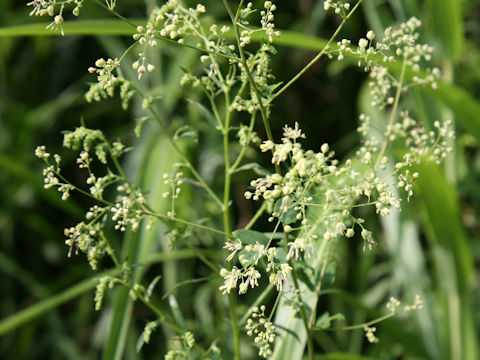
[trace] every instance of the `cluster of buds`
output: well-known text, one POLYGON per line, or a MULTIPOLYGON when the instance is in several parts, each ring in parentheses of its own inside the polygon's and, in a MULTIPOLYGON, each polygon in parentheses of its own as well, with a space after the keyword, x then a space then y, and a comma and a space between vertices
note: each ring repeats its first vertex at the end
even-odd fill
POLYGON ((251 316, 247 321, 246 327, 247 335, 254 336, 254 342, 259 349, 259 355, 264 358, 268 358, 272 355, 272 351, 271 346, 275 340, 275 336, 276 328, 273 324, 265 315, 266 308, 263 304, 260 308, 256 307, 253 308, 253 312, 251 316))

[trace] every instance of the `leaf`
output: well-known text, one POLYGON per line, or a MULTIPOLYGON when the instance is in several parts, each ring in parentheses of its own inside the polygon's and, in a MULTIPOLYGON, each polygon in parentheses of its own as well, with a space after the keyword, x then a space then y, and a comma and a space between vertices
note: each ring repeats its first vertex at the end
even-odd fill
MULTIPOLYGON (((115 19, 103 19, 101 20, 88 20, 66 21, 63 24, 63 28, 66 35, 132 35, 135 31, 135 27, 123 21, 115 19)), ((2 28, 0 28, 0 37, 25 36, 60 36, 60 33, 46 29, 46 26, 50 23, 43 23, 25 24, 2 28)), ((133 22, 139 25, 144 25, 147 21, 144 19, 132 19, 133 22)))
POLYGON ((375 357, 369 357, 347 353, 330 353, 326 354, 323 354, 316 357, 315 356, 315 360, 376 360, 379 358, 375 357))
POLYGON ((325 272, 321 286, 322 291, 323 290, 327 288, 333 284, 336 278, 337 262, 335 261, 330 260, 327 265, 325 271, 325 272))
POLYGON ((185 333, 187 330, 185 324, 183 315, 178 305, 178 303, 174 295, 170 295, 169 298, 169 305, 172 311, 173 316, 176 322, 182 329, 185 333))
POLYGON ((255 245, 257 242, 263 245, 267 244, 269 240, 268 236, 267 238, 263 233, 257 231, 242 229, 238 230, 234 230, 233 235, 237 238, 241 240, 242 244, 246 245, 248 244, 255 245))
POLYGON ((173 136, 175 140, 177 140, 181 138, 192 138, 194 142, 198 142, 198 131, 192 127, 188 125, 184 125, 176 130, 173 136))
POLYGON ((142 332, 142 333, 139 337, 136 344, 136 352, 139 353, 141 352, 141 350, 145 344, 146 343, 145 341, 144 332, 142 332))
POLYGON ((315 291, 315 286, 313 282, 312 281, 313 277, 312 275, 314 274, 308 275, 305 270, 311 270, 306 268, 306 267, 299 264, 300 265, 296 265, 295 270, 295 272, 299 281, 306 285, 311 291, 315 291))
POLYGON ((239 259, 242 266, 246 269, 252 265, 256 264, 262 255, 263 254, 259 254, 259 252, 255 251, 247 251, 243 248, 238 254, 239 259))
MULTIPOLYGON (((480 119, 478 115, 480 112, 480 103, 469 93, 461 87, 440 82, 437 92, 427 87, 418 88, 424 92, 430 93, 449 107, 454 112, 456 117, 466 129, 474 133, 478 140, 480 137, 480 119)), ((96 35, 100 34, 121 35, 131 35, 135 32, 135 28, 128 24, 120 20, 111 19, 113 20, 89 20, 65 21, 64 28, 67 35, 96 35)), ((280 37, 275 40, 276 45, 287 46, 298 49, 321 51, 327 43, 326 39, 316 37, 293 31, 283 30, 280 37)), ((0 37, 5 36, 35 36, 56 35, 56 33, 45 29, 46 23, 41 24, 36 24, 20 25, 12 27, 0 28, 0 37)), ((211 112, 207 119, 215 127, 218 125, 211 112)), ((254 33, 251 40, 260 41, 262 37, 260 34, 254 33)), ((137 24, 145 24, 146 19, 134 19, 133 22, 137 24)), ((400 70, 397 64, 388 64, 388 68, 400 70)), ((460 50, 454 47, 452 51, 455 56, 460 50)), ((192 100, 186 100, 197 106, 199 103, 192 100)), ((450 46, 454 45, 454 41, 459 41, 457 40, 449 40, 450 46)), ((233 38, 234 35, 232 31, 227 37, 233 38)), ((349 53, 344 53, 346 59, 351 56, 349 53)), ((448 4, 451 0, 445 0, 441 2, 448 4)), ((458 5, 448 5, 455 6, 454 12, 456 13, 458 5)), ((407 74, 410 79, 415 74, 407 74)), ((458 34, 451 38, 453 39, 457 38, 458 34)), ((430 0, 435 3, 438 0, 430 0)), ((456 28, 458 25, 451 25, 456 28)), ((453 30, 458 33, 459 30, 453 30)), ((457 3, 458 0, 452 1, 457 3)), ((330 47, 334 48, 335 44, 330 47)))
POLYGON ((153 279, 147 288, 146 292, 146 296, 147 300, 150 298, 156 285, 161 278, 163 276, 159 275, 153 279))
POLYGON ((317 320, 315 326, 322 329, 326 329, 330 328, 331 324, 331 320, 329 312, 324 312, 317 320))
POLYGON ((92 289, 97 285, 99 276, 113 275, 119 272, 108 271, 91 278, 83 281, 75 285, 56 295, 52 296, 29 307, 1 320, 0 323, 0 336, 6 334, 23 325, 44 314, 48 311, 65 303, 92 289))
POLYGON ((429 23, 432 33, 439 41, 435 42, 440 44, 440 50, 442 54, 442 58, 446 57, 453 60, 458 60, 463 51, 465 41, 462 14, 462 2, 459 0, 429 0, 427 3, 427 13, 430 14, 429 23))
POLYGON ((291 208, 287 209, 287 211, 283 212, 280 210, 282 203, 282 199, 278 199, 275 203, 273 210, 274 213, 281 214, 279 218, 281 222, 285 225, 291 224, 296 222, 298 221, 296 217, 297 216, 297 212, 291 208))
POLYGON ((287 256, 286 250, 283 248, 278 247, 277 250, 277 256, 274 260, 275 263, 287 263, 286 254, 287 256))
POLYGON ((236 170, 231 173, 236 173, 238 172, 250 170, 254 171, 257 175, 264 176, 268 175, 270 173, 267 171, 261 166, 257 163, 256 162, 252 162, 243 165, 235 169, 236 170))
POLYGON ((202 104, 201 103, 191 99, 186 99, 187 102, 195 106, 204 119, 208 121, 211 125, 217 128, 219 125, 217 121, 214 116, 209 109, 208 109, 202 104))

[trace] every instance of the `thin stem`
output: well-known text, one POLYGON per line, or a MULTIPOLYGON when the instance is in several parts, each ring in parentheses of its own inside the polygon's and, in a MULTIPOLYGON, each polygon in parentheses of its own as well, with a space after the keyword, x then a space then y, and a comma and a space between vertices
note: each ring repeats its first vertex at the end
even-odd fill
MULTIPOLYGON (((263 291, 261 295, 257 298, 250 308, 246 311, 244 315, 239 322, 239 325, 242 326, 248 319, 253 312, 253 308, 261 304, 274 288, 274 286, 271 282, 263 291)), ((275 309, 275 305, 274 308, 272 311, 276 310, 275 309)))
POLYGON ((301 70, 286 84, 268 100, 264 105, 267 106, 287 89, 297 80, 325 54, 329 49, 331 44, 340 32, 348 20, 353 14, 361 4, 363 0, 359 0, 349 13, 345 16, 340 24, 334 33, 330 38, 324 48, 301 70))
POLYGON ((227 0, 223 0, 226 9, 231 19, 234 28, 237 45, 241 57, 240 61, 243 66, 251 87, 255 94, 256 99, 261 113, 268 139, 273 141, 273 137, 270 126, 265 105, 263 104, 261 95, 255 83, 253 76, 250 71, 243 48, 240 41, 240 33, 238 27, 238 18, 240 13, 241 3, 238 9, 236 15, 234 15, 227 0))
MULTIPOLYGON (((218 275, 219 270, 218 267, 205 257, 201 252, 197 252, 196 255, 200 260, 216 274, 218 275)), ((194 251, 197 250, 189 241, 185 240, 183 240, 183 242, 189 249, 194 251)))
MULTIPOLYGON (((229 168, 229 172, 232 173, 235 171, 240 164, 243 159, 245 153, 248 146, 248 144, 246 144, 246 145, 242 147, 241 151, 233 165, 229 168)), ((249 127, 249 136, 251 136, 255 122, 256 112, 254 112, 251 117, 251 119, 249 127)))
POLYGON ((261 206, 249 222, 244 228, 245 229, 250 229, 260 217, 266 209, 267 203, 268 202, 264 201, 261 206))
POLYGON ((370 326, 378 323, 388 319, 396 315, 392 312, 390 313, 379 318, 378 318, 366 323, 349 326, 341 327, 334 327, 329 329, 325 329, 313 328, 312 331, 323 331, 327 330, 332 331, 342 331, 349 330, 362 329, 366 326, 370 326))
POLYGON ((390 116, 386 129, 385 137, 385 141, 380 152, 375 164, 374 168, 376 169, 380 163, 385 153, 388 146, 390 133, 392 129, 393 124, 396 118, 399 103, 401 95, 403 89, 403 85, 404 81, 407 64, 406 58, 404 58, 402 65, 401 73, 399 79, 395 97, 392 110, 390 116))
POLYGON ((185 332, 171 319, 163 313, 163 311, 156 306, 149 300, 147 300, 145 296, 137 290, 135 288, 132 284, 125 284, 135 295, 138 299, 148 307, 163 321, 172 327, 177 333, 182 334, 185 332))
POLYGON ((195 169, 191 163, 183 152, 176 143, 170 133, 167 129, 166 126, 152 107, 148 107, 149 111, 162 128, 172 146, 182 158, 182 159, 190 170, 194 176, 199 182, 202 186, 217 204, 224 211, 224 206, 222 202, 213 191, 206 183, 200 175, 195 169))
POLYGON ((307 337, 307 345, 309 357, 309 360, 314 360, 314 353, 313 340, 311 334, 311 332, 302 299, 298 282, 295 272, 293 260, 289 259, 289 264, 292 268, 291 274, 297 297, 297 300, 299 304, 301 317, 306 331, 307 337))
MULTIPOLYGON (((230 109, 230 102, 229 89, 224 89, 225 99, 225 118, 223 136, 224 157, 225 165, 224 195, 223 202, 223 214, 224 230, 227 235, 227 240, 231 233, 229 204, 230 202, 231 180, 230 166, 229 145, 229 137, 231 114, 230 109)), ((229 292, 228 297, 230 317, 232 323, 232 327, 234 344, 234 360, 240 360, 240 337, 236 309, 235 292, 229 292)), ((233 267, 233 263, 231 260, 227 266, 228 270, 231 271, 233 267)))
POLYGON ((328 264, 328 259, 329 255, 330 247, 332 243, 331 241, 324 240, 320 249, 319 254, 323 254, 323 251, 326 245, 324 244, 328 243, 328 247, 324 261, 322 265, 322 269, 321 270, 318 284, 316 290, 316 300, 313 306, 310 318, 309 325, 312 329, 316 318, 317 311, 318 309, 318 299, 320 295, 322 285, 324 276, 325 276, 326 268, 328 264))
POLYGON ((213 97, 208 94, 207 95, 207 96, 209 99, 212 110, 215 118, 218 124, 218 126, 220 130, 222 133, 226 130, 224 130, 224 125, 223 125, 216 105, 213 97))
POLYGON ((98 0, 94 0, 98 5, 104 8, 111 13, 120 19, 126 22, 132 26, 136 28, 137 26, 137 25, 117 12, 111 8, 107 6, 98 0))
MULTIPOLYGON (((271 313, 268 320, 271 321, 272 318, 280 302, 280 300, 283 294, 282 291, 280 291, 277 293, 277 297, 276 299, 273 307, 271 311, 271 313)), ((269 285, 273 287, 273 284, 271 284, 269 285)))
POLYGON ((143 214, 159 218, 159 219, 167 221, 172 221, 180 223, 187 225, 204 230, 211 232, 212 232, 225 236, 232 236, 220 230, 200 224, 181 219, 173 217, 171 217, 154 212, 150 210, 145 210, 144 209, 143 214))
POLYGON ((100 238, 104 240, 107 245, 107 252, 110 256, 115 265, 116 268, 120 270, 122 269, 122 267, 115 253, 113 248, 107 238, 104 234, 102 230, 100 233, 100 238))

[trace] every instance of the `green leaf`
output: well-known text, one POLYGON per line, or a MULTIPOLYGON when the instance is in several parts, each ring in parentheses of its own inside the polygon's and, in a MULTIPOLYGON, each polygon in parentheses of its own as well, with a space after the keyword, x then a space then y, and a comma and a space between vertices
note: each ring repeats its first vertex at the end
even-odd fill
POLYGON ((315 360, 378 360, 378 358, 374 357, 369 357, 358 355, 347 353, 330 353, 326 354, 315 356, 315 360))
POLYGON ((274 213, 281 214, 279 218, 281 222, 285 225, 291 224, 296 222, 299 220, 295 217, 297 216, 297 212, 291 208, 287 209, 288 210, 282 213, 281 208, 280 210, 282 203, 282 199, 278 199, 275 203, 273 210, 274 213))
POLYGON ((191 99, 186 99, 187 102, 195 106, 204 119, 208 121, 212 126, 216 128, 219 125, 217 121, 214 116, 209 109, 208 109, 202 104, 201 103, 191 99))
POLYGON ((329 312, 324 312, 317 320, 315 326, 321 329, 327 329, 331 327, 331 322, 334 321, 344 321, 345 317, 342 313, 338 313, 334 315, 330 316, 329 312))
POLYGON ((238 172, 250 170, 254 171, 257 175, 264 176, 268 175, 270 173, 267 171, 261 166, 257 163, 255 162, 251 162, 238 167, 231 173, 236 173, 238 172))
POLYGON ((188 125, 184 125, 177 129, 174 134, 174 139, 177 140, 181 138, 192 138, 194 142, 198 142, 198 131, 192 127, 188 125))
POLYGON ((187 330, 182 312, 174 295, 170 295, 168 301, 169 299, 169 305, 176 323, 181 327, 184 332, 188 331, 187 330))
POLYGON ((234 230, 233 235, 237 238, 241 240, 242 244, 246 245, 248 244, 255 245, 257 242, 263 245, 267 244, 269 240, 269 238, 262 233, 257 231, 241 229, 239 230, 234 230))
POLYGON ((161 278, 163 276, 159 275, 153 279, 147 288, 145 295, 148 300, 151 296, 156 285, 161 278))
POLYGON ((23 325, 44 314, 48 311, 65 303, 88 291, 92 290, 97 284, 99 276, 113 275, 117 273, 111 271, 104 273, 83 281, 75 285, 56 295, 50 297, 33 305, 10 316, 1 320, 0 323, 0 336, 6 334, 23 325))
POLYGON ((313 276, 312 271, 304 266, 300 264, 297 264, 295 268, 295 272, 299 281, 306 285, 311 291, 315 291, 315 286, 313 282, 312 283, 313 276), (309 272, 307 275, 307 271, 309 272))
POLYGON ((442 54, 442 58, 446 57, 453 60, 458 60, 463 52, 465 39, 464 34, 464 28, 462 14, 462 2, 459 0, 427 0, 427 13, 430 14, 429 23, 432 33, 437 39, 436 43, 440 44, 440 50, 442 54))
POLYGON ((286 258, 287 254, 285 249, 283 248, 278 247, 277 250, 277 256, 274 260, 275 263, 286 263, 288 262, 286 258))
POLYGON ((324 312, 317 320, 315 326, 322 329, 326 329, 330 328, 331 325, 331 321, 329 312, 324 312))
MULTIPOLYGON (((116 19, 103 19, 101 20, 87 20, 65 21, 63 24, 63 28, 66 35, 116 35, 123 36, 132 35, 135 31, 135 27, 123 21, 116 19)), ((8 27, 0 28, 0 37, 25 36, 60 36, 62 35, 58 32, 46 29, 46 26, 50 23, 43 23, 25 24, 8 27)), ((139 25, 144 25, 147 21, 144 19, 132 19, 133 22, 139 25)))

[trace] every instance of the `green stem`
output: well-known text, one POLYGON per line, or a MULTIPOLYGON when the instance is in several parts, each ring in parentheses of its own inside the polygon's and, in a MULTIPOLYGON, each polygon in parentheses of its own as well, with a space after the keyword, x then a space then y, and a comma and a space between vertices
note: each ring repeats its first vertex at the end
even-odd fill
MULTIPOLYGON (((184 153, 179 147, 174 140, 170 133, 167 129, 166 126, 152 107, 148 107, 149 111, 162 128, 162 129, 167 136, 167 138, 172 146, 182 158, 182 159, 190 170, 194 176, 211 197, 217 204, 223 210, 223 204, 222 202, 213 191, 206 183, 200 175, 195 169, 184 153)), ((145 97, 141 95, 141 97, 145 97)))
POLYGON ((171 221, 180 223, 194 227, 200 229, 215 233, 225 236, 229 236, 231 237, 232 236, 220 230, 200 224, 199 224, 185 220, 156 213, 150 210, 145 210, 144 209, 143 214, 151 216, 158 218, 167 222, 171 221))
POLYGON ((327 242, 328 243, 328 247, 321 270, 318 284, 316 290, 316 300, 313 306, 310 318, 309 325, 312 329, 316 318, 316 317, 318 306, 318 299, 320 295, 323 279, 325 275, 326 269, 328 264, 328 260, 330 248, 332 242, 327 240, 324 240, 321 246, 319 253, 322 257, 322 255, 327 242))
POLYGON ((261 206, 249 222, 244 228, 245 229, 250 229, 260 217, 266 209, 267 203, 268 202, 264 201, 261 206))
POLYGON ((294 264, 290 258, 289 264, 292 268, 291 274, 297 297, 297 300, 299 304, 301 317, 306 331, 307 337, 307 345, 309 357, 309 360, 314 360, 314 352, 313 339, 311 335, 311 332, 303 303, 297 278, 295 273, 294 264))
MULTIPOLYGON (((241 319, 239 323, 240 327, 241 326, 246 323, 246 322, 250 316, 253 312, 253 308, 263 303, 263 302, 274 288, 274 286, 271 282, 262 292, 260 296, 258 297, 257 298, 250 308, 246 311, 244 315, 241 319)), ((272 314, 275 309, 275 305, 272 311, 272 314)))
POLYGON ((175 323, 176 322, 164 314, 162 310, 160 309, 149 300, 146 299, 143 295, 132 286, 132 284, 125 284, 135 295, 138 299, 148 307, 163 321, 172 327, 178 334, 182 335, 185 332, 175 323))
POLYGON ((235 34, 238 49, 241 57, 240 61, 243 66, 251 87, 255 95, 262 117, 267 136, 270 141, 273 141, 273 137, 270 126, 265 105, 263 104, 261 95, 255 83, 253 76, 250 71, 243 48, 240 44, 240 34, 237 23, 240 12, 241 3, 238 9, 236 15, 234 15, 227 0, 223 0, 226 9, 231 19, 235 34))
POLYGON ((94 0, 98 5, 104 8, 111 13, 120 19, 124 21, 132 26, 136 28, 137 26, 137 25, 117 12, 111 8, 107 6, 98 0, 94 0))
MULTIPOLYGON (((229 172, 232 173, 235 171, 240 164, 243 159, 245 153, 248 146, 248 144, 246 144, 246 145, 242 147, 241 151, 233 165, 229 168, 229 172)), ((251 117, 251 119, 249 127, 249 136, 251 136, 255 122, 256 112, 254 112, 251 117)))
POLYGON ((353 14, 361 4, 363 0, 359 0, 349 13, 345 16, 340 24, 334 33, 330 38, 324 48, 301 70, 286 84, 268 100, 264 105, 267 106, 287 89, 311 67, 329 50, 331 44, 340 32, 348 20, 353 14))
MULTIPOLYGON (((224 196, 223 201, 223 214, 224 230, 227 235, 227 240, 231 235, 230 214, 229 207, 231 187, 230 159, 229 152, 229 137, 231 113, 229 108, 230 106, 230 101, 229 90, 225 88, 225 118, 223 136, 223 141, 225 164, 224 196)), ((235 292, 229 292, 228 297, 230 317, 231 318, 234 344, 234 360, 240 360, 240 337, 236 309, 235 292)), ((233 263, 231 260, 227 266, 228 270, 231 271, 233 267, 233 263)))
POLYGON ((401 74, 399 79, 395 97, 392 110, 390 116, 386 129, 385 137, 385 141, 380 152, 375 164, 375 170, 381 162, 381 160, 385 153, 388 146, 390 133, 392 129, 393 124, 396 118, 399 103, 401 95, 403 89, 403 85, 405 77, 407 61, 405 57, 402 64, 401 74))
MULTIPOLYGON (((394 313, 390 313, 388 314, 383 316, 366 323, 356 325, 341 327, 335 327, 327 330, 334 331, 340 331, 351 330, 362 329, 366 326, 370 326, 378 323, 388 319, 394 316, 396 314, 394 313)), ((313 331, 325 331, 325 329, 314 328, 313 331)))

